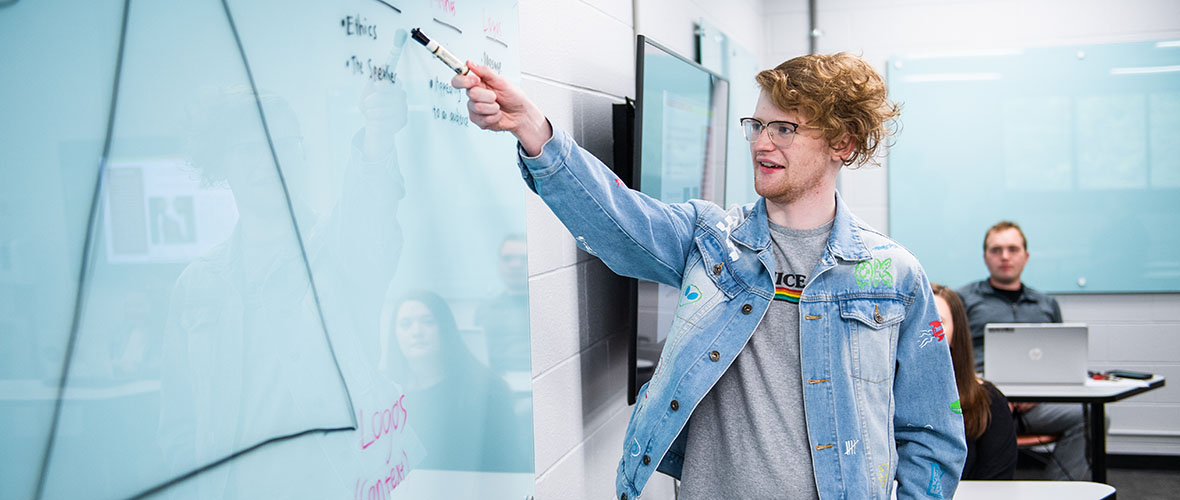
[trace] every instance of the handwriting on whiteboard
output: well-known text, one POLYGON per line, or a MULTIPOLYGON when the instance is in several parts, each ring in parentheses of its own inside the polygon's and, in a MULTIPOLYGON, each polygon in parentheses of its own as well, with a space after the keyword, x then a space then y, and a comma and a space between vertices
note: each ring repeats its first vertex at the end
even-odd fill
POLYGON ((489 15, 486 9, 483 9, 481 18, 483 26, 483 31, 485 35, 498 39, 501 38, 502 24, 500 20, 496 19, 489 15))
POLYGON ((392 493, 404 480, 407 473, 406 469, 409 461, 406 453, 402 451, 402 460, 391 465, 387 473, 383 473, 370 483, 370 479, 357 479, 354 489, 354 500, 385 500, 391 497, 392 493))
POLYGON ((354 36, 365 37, 376 41, 378 37, 376 24, 371 23, 365 18, 359 14, 346 16, 341 21, 341 26, 344 30, 346 36, 354 36))
POLYGON ((456 4, 455 0, 430 0, 430 5, 439 11, 452 17, 454 17, 456 13, 456 4))
POLYGON ((362 409, 358 408, 358 423, 359 445, 362 450, 366 450, 384 438, 388 441, 388 451, 386 455, 386 464, 389 464, 392 458, 395 439, 389 436, 394 432, 403 433, 405 428, 408 413, 403 405, 404 393, 390 407, 374 411, 368 415, 362 409))

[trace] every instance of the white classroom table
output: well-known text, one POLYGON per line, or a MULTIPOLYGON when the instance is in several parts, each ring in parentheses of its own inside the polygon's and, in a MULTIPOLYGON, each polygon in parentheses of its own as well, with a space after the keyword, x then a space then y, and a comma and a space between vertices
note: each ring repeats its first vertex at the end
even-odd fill
POLYGON ((1105 483, 1107 474, 1106 453, 1105 403, 1117 401, 1145 392, 1165 386, 1165 377, 1156 375, 1147 380, 1124 379, 1112 380, 1095 380, 1089 379, 1083 384, 1068 385, 1040 384, 995 384, 1010 402, 1030 402, 1081 403, 1089 405, 1089 424, 1091 435, 1090 439, 1092 479, 1095 483, 1105 483))

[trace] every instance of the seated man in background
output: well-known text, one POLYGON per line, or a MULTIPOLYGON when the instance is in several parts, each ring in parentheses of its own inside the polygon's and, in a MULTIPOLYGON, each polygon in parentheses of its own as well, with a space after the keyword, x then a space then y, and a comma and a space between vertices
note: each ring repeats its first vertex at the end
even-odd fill
MULTIPOLYGON (((1025 286, 1021 280, 1021 275, 1029 256, 1026 237, 1016 222, 1000 221, 985 232, 984 249, 984 260, 990 274, 989 278, 969 284, 958 290, 966 309, 974 347, 975 366, 978 371, 983 372, 985 325, 989 323, 1061 323, 1062 318, 1059 306, 1054 298, 1025 286)), ((1060 436, 1053 451, 1052 459, 1045 472, 1047 480, 1090 480, 1090 468, 1086 455, 1086 432, 1083 408, 1078 404, 1043 404, 1029 403, 1013 403, 1013 411, 1018 423, 1018 434, 1054 434, 1060 436)))

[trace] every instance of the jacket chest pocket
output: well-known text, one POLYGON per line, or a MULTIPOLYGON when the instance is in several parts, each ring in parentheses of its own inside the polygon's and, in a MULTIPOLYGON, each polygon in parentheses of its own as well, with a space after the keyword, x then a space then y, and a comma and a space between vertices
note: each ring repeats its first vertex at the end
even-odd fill
POLYGON ((860 298, 840 301, 840 313, 849 333, 849 344, 853 378, 876 384, 890 380, 894 367, 894 348, 900 324, 905 317, 905 305, 900 301, 888 299, 867 299, 860 298))

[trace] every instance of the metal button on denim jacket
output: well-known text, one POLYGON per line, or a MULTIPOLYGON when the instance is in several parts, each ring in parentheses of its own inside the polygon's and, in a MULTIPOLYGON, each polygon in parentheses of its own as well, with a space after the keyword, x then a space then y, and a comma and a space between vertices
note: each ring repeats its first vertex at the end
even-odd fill
MULTIPOLYGON (((837 193, 837 211, 830 239, 800 298, 801 374, 813 466, 821 498, 889 498, 896 478, 898 498, 952 498, 967 454, 950 356, 928 281, 916 259, 906 250, 852 216, 837 193)), ((656 470, 680 477, 686 433, 682 432, 694 408, 736 358, 773 300, 773 259, 764 200, 727 210, 700 200, 668 205, 628 188, 596 158, 576 145, 565 131, 556 129, 538 157, 521 156, 521 171, 528 186, 539 194, 587 252, 596 255, 616 273, 680 287, 684 297, 676 310, 659 363, 651 381, 642 390, 627 429, 616 480, 617 497, 635 499, 656 470)))

